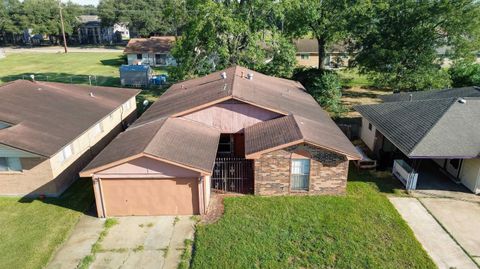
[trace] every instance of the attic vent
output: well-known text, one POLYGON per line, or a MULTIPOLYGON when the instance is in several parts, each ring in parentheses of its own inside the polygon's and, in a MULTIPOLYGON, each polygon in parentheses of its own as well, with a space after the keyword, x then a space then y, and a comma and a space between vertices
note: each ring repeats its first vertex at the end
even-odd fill
POLYGON ((226 72, 222 72, 221 74, 221 78, 225 80, 227 77, 227 76, 226 72))
POLYGON ((249 80, 253 80, 253 73, 248 73, 247 76, 248 81, 249 80))
POLYGON ((459 98, 458 101, 458 102, 462 104, 466 104, 467 102, 467 100, 463 98, 459 98))

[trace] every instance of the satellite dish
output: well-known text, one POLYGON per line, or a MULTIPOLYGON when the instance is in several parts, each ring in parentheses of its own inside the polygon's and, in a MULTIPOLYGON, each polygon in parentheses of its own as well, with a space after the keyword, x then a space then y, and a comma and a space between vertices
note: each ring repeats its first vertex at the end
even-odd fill
POLYGON ((149 101, 148 100, 144 100, 143 102, 143 106, 146 107, 149 105, 149 101))

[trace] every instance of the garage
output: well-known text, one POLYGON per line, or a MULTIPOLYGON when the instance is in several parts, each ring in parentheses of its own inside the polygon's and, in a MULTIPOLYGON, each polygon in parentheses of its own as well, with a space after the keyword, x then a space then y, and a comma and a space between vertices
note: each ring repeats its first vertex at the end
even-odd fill
POLYGON ((107 216, 128 216, 137 215, 141 216, 156 215, 190 215, 199 214, 200 208, 199 203, 198 178, 148 179, 140 179, 101 179, 100 184, 103 200, 104 209, 107 216))

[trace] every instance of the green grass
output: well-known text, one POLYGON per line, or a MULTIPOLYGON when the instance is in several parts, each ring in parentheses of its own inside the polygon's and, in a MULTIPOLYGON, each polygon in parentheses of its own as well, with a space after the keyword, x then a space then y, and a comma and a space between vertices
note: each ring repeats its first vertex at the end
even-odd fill
POLYGON ((64 242, 84 211, 92 205, 93 201, 93 191, 90 180, 78 180, 59 198, 48 198, 42 201, 29 199, 7 198, 4 197, 0 198, 0 251, 0 268, 41 268, 46 265, 56 249, 64 242))
POLYGON ((348 188, 348 194, 344 196, 262 197, 249 196, 225 199, 225 215, 215 224, 197 226, 192 264, 192 268, 435 268, 434 264, 415 238, 413 233, 382 192, 397 193, 398 182, 381 183, 384 179, 372 178, 372 174, 366 173, 359 174, 352 170, 348 188))
POLYGON ((368 88, 374 86, 372 82, 365 75, 359 74, 357 69, 342 69, 344 70, 339 70, 338 73, 342 82, 342 86, 349 88, 353 87, 357 87, 368 88))

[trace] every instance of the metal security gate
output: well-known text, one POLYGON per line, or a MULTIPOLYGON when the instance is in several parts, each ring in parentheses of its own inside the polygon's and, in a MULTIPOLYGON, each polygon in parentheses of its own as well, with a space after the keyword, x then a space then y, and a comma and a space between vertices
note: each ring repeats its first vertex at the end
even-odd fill
POLYGON ((211 178, 211 185, 213 189, 226 192, 247 193, 253 193, 253 161, 241 158, 228 157, 230 158, 217 158, 214 165, 213 174, 211 178))

